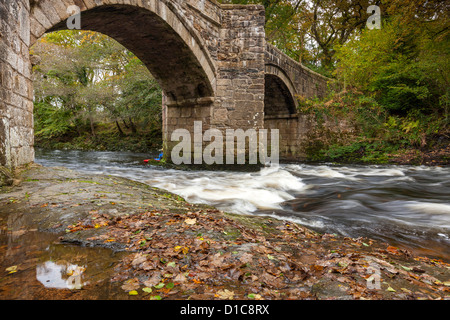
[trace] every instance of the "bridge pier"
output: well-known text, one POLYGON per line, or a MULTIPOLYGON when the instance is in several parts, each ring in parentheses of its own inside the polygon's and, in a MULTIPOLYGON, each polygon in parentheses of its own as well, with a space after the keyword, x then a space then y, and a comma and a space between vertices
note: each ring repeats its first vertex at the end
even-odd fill
POLYGON ((19 0, 15 1, 0 1, 0 123, 0 166, 5 166, 11 168, 31 162, 34 158, 33 100, 33 93, 31 75, 31 67, 29 51, 30 39, 30 32, 29 5, 28 0, 19 0))
MULTIPOLYGON (((194 132, 193 127, 195 121, 202 121, 203 134, 207 129, 219 129, 225 137, 226 129, 264 129, 264 55, 265 49, 264 10, 263 6, 241 5, 222 5, 222 20, 217 48, 215 96, 200 99, 191 103, 175 102, 166 101, 167 105, 164 109, 163 134, 164 153, 169 157, 173 147, 178 144, 178 141, 171 141, 171 133, 178 129, 186 129, 190 132, 194 132)), ((203 147, 208 143, 204 142, 203 147)))

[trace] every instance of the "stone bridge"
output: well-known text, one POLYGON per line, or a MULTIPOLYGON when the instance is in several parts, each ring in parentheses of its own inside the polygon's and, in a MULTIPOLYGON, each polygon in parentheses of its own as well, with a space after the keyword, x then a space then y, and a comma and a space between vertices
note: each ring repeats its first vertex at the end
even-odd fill
POLYGON ((301 155, 298 142, 305 130, 301 115, 297 114, 297 94, 309 97, 323 95, 327 88, 327 79, 305 68, 266 42, 264 29, 265 17, 264 7, 257 5, 234 5, 220 4, 211 0, 0 0, 0 165, 11 168, 32 162, 34 158, 33 101, 32 67, 29 49, 46 32, 67 29, 67 21, 74 13, 70 7, 76 5, 80 10, 81 29, 100 32, 115 39, 139 57, 158 81, 165 94, 165 106, 163 114, 163 130, 166 151, 173 147, 168 139, 175 128, 192 130, 194 121, 202 121, 203 129, 216 128, 223 131, 228 128, 254 129, 271 128, 280 129, 281 141, 280 146, 281 156, 296 157, 301 155))

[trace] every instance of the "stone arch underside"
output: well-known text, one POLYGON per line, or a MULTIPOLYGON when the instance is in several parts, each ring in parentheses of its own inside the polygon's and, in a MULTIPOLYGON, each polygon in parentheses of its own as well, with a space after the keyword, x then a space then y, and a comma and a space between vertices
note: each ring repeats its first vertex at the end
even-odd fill
POLYGON ((286 117, 297 113, 297 109, 298 103, 295 98, 296 92, 292 83, 286 74, 280 69, 272 65, 266 65, 265 80, 265 97, 264 101, 265 107, 264 111, 265 113, 265 117, 286 117))
MULTIPOLYGON (((215 72, 209 58, 185 25, 164 3, 156 1, 158 5, 154 11, 138 6, 118 4, 99 5, 90 9, 82 8, 81 17, 81 29, 99 32, 111 37, 131 51, 144 63, 163 89, 167 98, 167 104, 180 105, 206 103, 213 103, 215 88, 215 72)), ((59 20, 48 18, 46 23, 35 38, 48 32, 67 29, 67 19, 69 15, 66 8, 66 16, 59 16, 59 20)), ((56 5, 55 0, 47 0, 46 3, 56 5)), ((46 8, 48 13, 48 5, 41 4, 42 9, 46 8)), ((32 16, 40 13, 32 11, 32 16)))

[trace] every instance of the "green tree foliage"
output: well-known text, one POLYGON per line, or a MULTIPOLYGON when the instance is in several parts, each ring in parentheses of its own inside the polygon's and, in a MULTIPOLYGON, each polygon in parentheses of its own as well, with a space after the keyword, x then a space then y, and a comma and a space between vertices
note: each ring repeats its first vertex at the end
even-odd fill
POLYGON ((331 77, 335 61, 334 56, 335 52, 334 45, 345 43, 352 35, 357 34, 364 28, 369 15, 366 10, 370 4, 380 4, 380 1, 358 0, 232 0, 226 1, 221 2, 244 4, 262 4, 266 10, 266 34, 268 40, 294 59, 301 62, 316 71, 331 77))
POLYGON ((324 100, 300 101, 301 112, 316 114, 318 121, 326 117, 351 123, 356 129, 352 134, 344 137, 335 136, 324 142, 324 132, 318 132, 317 144, 311 146, 311 157, 316 160, 324 159, 341 161, 386 162, 394 155, 411 152, 417 154, 431 153, 435 150, 447 150, 450 136, 448 111, 449 99, 449 42, 448 2, 435 0, 421 0, 415 1, 393 0, 380 2, 382 17, 381 29, 358 28, 345 39, 341 38, 332 45, 332 65, 333 74, 344 87, 345 91, 332 93, 324 100))
POLYGON ((408 19, 409 6, 406 10, 389 16, 384 20, 382 28, 378 30, 364 30, 361 34, 352 38, 346 43, 336 47, 338 62, 336 72, 337 77, 347 84, 358 88, 368 93, 374 93, 378 101, 393 114, 406 115, 412 112, 420 112, 426 114, 448 114, 449 74, 450 68, 449 61, 449 36, 447 19, 443 19, 436 13, 431 20, 422 21, 416 18, 408 19))
POLYGON ((45 139, 49 139, 67 134, 77 134, 81 136, 84 132, 89 131, 92 137, 96 137, 96 126, 100 123, 113 123, 122 136, 127 129, 133 133, 137 133, 141 129, 157 128, 161 127, 161 90, 156 82, 147 69, 138 58, 114 40, 102 34, 86 31, 60 31, 45 35, 32 49, 32 54, 39 56, 41 61, 33 70, 35 89, 35 117, 36 135, 45 139))

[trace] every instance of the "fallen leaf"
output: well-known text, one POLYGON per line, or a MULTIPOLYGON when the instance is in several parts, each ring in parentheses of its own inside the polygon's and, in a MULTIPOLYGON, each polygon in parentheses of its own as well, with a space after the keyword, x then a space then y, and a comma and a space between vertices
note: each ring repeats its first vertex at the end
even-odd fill
POLYGON ((392 246, 388 246, 386 250, 390 253, 397 255, 399 254, 398 249, 398 248, 392 246))
POLYGON ((311 270, 316 271, 321 271, 325 268, 323 266, 314 264, 310 266, 311 270))
POLYGON ((147 293, 151 293, 152 291, 152 289, 148 287, 146 287, 141 290, 147 293))
POLYGON ((164 283, 162 282, 154 286, 156 289, 160 289, 164 287, 164 283))
POLYGON ((196 218, 192 218, 192 219, 190 218, 186 218, 184 222, 189 225, 193 225, 196 224, 197 220, 196 222, 196 218))
POLYGON ((396 292, 396 290, 389 286, 387 289, 388 292, 396 292))
POLYGON ((264 282, 267 285, 273 287, 277 289, 281 289, 281 288, 285 287, 285 285, 280 278, 273 276, 266 272, 264 272, 260 277, 260 281, 264 282))
POLYGON ((174 283, 172 282, 171 282, 167 284, 166 287, 168 289, 172 289, 174 287, 174 283))
POLYGON ((425 273, 425 270, 424 270, 417 266, 413 266, 412 269, 413 272, 420 273, 425 273))
POLYGON ((161 279, 161 274, 159 273, 155 273, 151 278, 143 282, 144 285, 148 287, 152 287, 160 283, 161 279))
POLYGON ((129 291, 129 295, 138 295, 138 292, 135 290, 131 290, 133 291, 129 291))
POLYGON ((239 259, 241 262, 241 263, 245 264, 251 262, 252 262, 253 258, 253 255, 248 253, 244 253, 239 259))
POLYGON ((262 298, 262 296, 258 294, 248 294, 248 298, 250 299, 261 300, 262 298))
POLYGON ((234 297, 234 292, 227 289, 223 289, 225 290, 219 290, 216 294, 215 296, 221 299, 226 300, 232 300, 234 297))
POLYGON ((139 280, 137 278, 133 278, 126 281, 124 283, 121 287, 123 290, 128 292, 137 290, 140 286, 139 284, 139 280))
POLYGON ((24 230, 19 230, 17 231, 12 231, 12 233, 11 233, 13 237, 18 237, 26 233, 28 231, 24 230))
POLYGON ((189 247, 183 246, 175 246, 174 249, 175 252, 180 252, 180 250, 183 254, 187 254, 189 251, 189 247))
POLYGON ((409 271, 410 271, 412 270, 413 269, 405 266, 401 266, 404 270, 409 271))
POLYGON ((187 280, 184 274, 181 273, 179 274, 174 278, 174 282, 179 283, 183 283, 187 281, 187 280))
POLYGON ((5 269, 5 271, 9 272, 9 274, 17 272, 17 266, 15 265, 16 266, 12 266, 5 269))
POLYGON ((141 264, 147 261, 147 257, 141 254, 136 254, 136 255, 131 264, 132 266, 136 266, 141 264))

